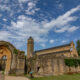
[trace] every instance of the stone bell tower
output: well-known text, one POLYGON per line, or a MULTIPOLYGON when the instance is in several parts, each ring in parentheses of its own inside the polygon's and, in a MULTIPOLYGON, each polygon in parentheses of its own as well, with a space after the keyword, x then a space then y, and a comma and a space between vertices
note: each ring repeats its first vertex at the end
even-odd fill
POLYGON ((33 57, 32 56, 32 54, 34 50, 34 41, 32 37, 29 37, 28 41, 27 42, 27 58, 33 57))

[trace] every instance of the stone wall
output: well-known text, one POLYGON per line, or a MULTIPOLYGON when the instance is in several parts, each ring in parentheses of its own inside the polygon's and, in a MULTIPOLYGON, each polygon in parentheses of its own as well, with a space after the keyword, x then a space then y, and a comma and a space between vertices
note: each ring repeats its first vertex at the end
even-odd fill
POLYGON ((3 60, 2 59, 5 55, 7 57, 6 62, 5 69, 5 73, 6 75, 11 74, 24 74, 25 58, 25 54, 24 51, 21 51, 17 49, 11 44, 8 42, 4 41, 0 41, 0 57, 1 63, 3 60))
POLYGON ((43 57, 39 58, 41 57, 37 58, 37 59, 35 63, 36 64, 29 67, 31 67, 31 71, 34 71, 36 74, 44 76, 51 75, 60 75, 70 73, 77 73, 75 72, 79 73, 80 71, 80 66, 76 67, 70 67, 66 66, 64 60, 66 58, 62 57, 53 57, 47 56, 49 57, 43 57), (34 67, 34 68, 33 69, 33 67, 34 67))
POLYGON ((19 55, 18 53, 17 60, 17 67, 16 74, 19 75, 24 75, 25 65, 25 57, 24 53, 20 53, 19 55))

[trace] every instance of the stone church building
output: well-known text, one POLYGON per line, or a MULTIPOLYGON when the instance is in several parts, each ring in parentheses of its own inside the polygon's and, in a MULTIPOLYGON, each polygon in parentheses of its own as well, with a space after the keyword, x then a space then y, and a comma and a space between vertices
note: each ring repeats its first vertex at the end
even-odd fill
MULTIPOLYGON (((57 75, 67 73, 69 72, 69 68, 65 65, 64 60, 66 58, 78 58, 78 54, 74 44, 73 41, 68 44, 58 46, 46 49, 38 50, 39 51, 34 51, 34 41, 32 37, 31 36, 28 40, 27 47, 27 58, 26 62, 27 60, 28 69, 27 70, 29 74, 30 71, 34 71, 36 74, 43 75, 57 75)), ((71 72, 75 72, 76 70, 77 69, 79 71, 80 71, 80 68, 78 68, 78 69, 73 68, 72 67, 71 72)))
POLYGON ((31 37, 30 36, 27 42, 27 57, 25 57, 25 52, 23 51, 21 51, 15 48, 11 43, 4 41, 0 41, 0 70, 4 70, 5 74, 14 74, 21 75, 25 73, 27 74, 31 71, 33 71, 35 74, 40 75, 58 75, 70 72, 75 72, 77 69, 78 73, 80 71, 80 67, 76 68, 74 67, 69 69, 69 67, 65 65, 64 60, 66 58, 79 58, 78 55, 77 51, 73 42, 73 41, 68 44, 63 45, 50 48, 46 49, 38 50, 39 51, 34 51, 34 39, 31 37))

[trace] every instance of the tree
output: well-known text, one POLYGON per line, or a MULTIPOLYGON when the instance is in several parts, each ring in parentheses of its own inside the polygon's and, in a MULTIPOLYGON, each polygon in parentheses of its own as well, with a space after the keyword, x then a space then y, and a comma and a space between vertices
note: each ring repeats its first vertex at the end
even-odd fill
POLYGON ((78 40, 77 43, 77 48, 78 54, 80 57, 80 40, 78 40))

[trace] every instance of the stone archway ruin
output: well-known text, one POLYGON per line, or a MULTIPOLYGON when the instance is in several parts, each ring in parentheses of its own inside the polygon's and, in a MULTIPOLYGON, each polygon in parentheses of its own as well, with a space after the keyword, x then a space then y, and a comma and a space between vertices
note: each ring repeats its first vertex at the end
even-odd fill
POLYGON ((24 70, 25 58, 24 52, 17 49, 11 44, 8 42, 4 41, 0 41, 0 61, 2 57, 6 56, 7 58, 6 62, 5 69, 4 73, 7 74, 24 74, 24 70), (21 65, 21 66, 20 67, 20 65, 21 65))
POLYGON ((0 57, 1 61, 4 56, 8 57, 7 58, 5 68, 5 74, 8 74, 10 72, 11 62, 12 56, 10 50, 3 46, 0 46, 0 57))

